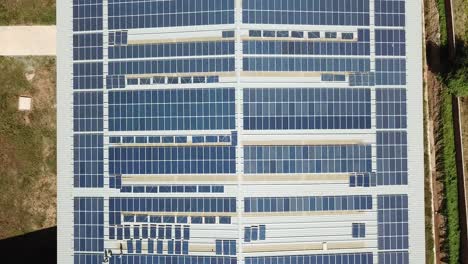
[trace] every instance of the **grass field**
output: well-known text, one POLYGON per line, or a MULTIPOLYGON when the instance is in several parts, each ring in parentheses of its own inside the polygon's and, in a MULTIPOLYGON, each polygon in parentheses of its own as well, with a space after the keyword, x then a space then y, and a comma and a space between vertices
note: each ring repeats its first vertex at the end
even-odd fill
POLYGON ((0 150, 0 212, 0 239, 55 225, 56 221, 56 124, 55 95, 55 59, 50 57, 12 58, 0 57, 0 150), (33 110, 29 112, 18 112, 18 95, 27 95, 33 97, 33 110))
POLYGON ((447 29, 447 20, 446 15, 445 0, 437 0, 437 5, 439 13, 439 18, 440 36, 441 46, 444 47, 446 46, 448 42, 447 29))
MULTIPOLYGON (((436 202, 443 198, 440 209, 443 216, 444 223, 435 226, 443 231, 438 233, 443 235, 441 254, 444 263, 456 264, 460 263, 460 230, 459 219, 457 169, 455 149, 452 103, 453 96, 460 96, 468 93, 468 68, 466 48, 466 28, 457 28, 457 25, 466 25, 466 15, 459 16, 466 10, 468 0, 453 0, 454 21, 457 46, 455 61, 448 61, 447 56, 448 48, 448 33, 445 0, 434 0, 434 7, 437 6, 438 31, 431 28, 431 23, 426 21, 426 34, 431 33, 430 43, 439 47, 430 49, 430 68, 436 71, 432 73, 438 76, 438 81, 431 82, 432 87, 427 88, 436 96, 441 96, 436 101, 433 111, 437 112, 435 121, 437 129, 435 134, 436 154, 436 164, 442 186, 436 182, 436 186, 443 187, 443 197, 434 197, 436 202)), ((434 14, 428 11, 432 1, 426 1, 426 14, 434 14)), ((426 231, 429 235, 429 226, 426 226, 426 231)), ((427 254, 429 260, 431 254, 427 254)), ((439 192, 441 188, 436 188, 439 192)), ((428 239, 427 244, 431 243, 428 239)))
POLYGON ((455 29, 456 35, 457 38, 464 41, 464 42, 468 42, 468 0, 453 0, 455 21, 454 22, 455 29))
POLYGON ((52 25, 56 23, 56 0, 0 0, 0 25, 52 25))
POLYGON ((458 188, 456 164, 455 144, 454 135, 452 104, 452 96, 448 91, 443 91, 442 94, 441 118, 442 126, 442 138, 441 140, 443 151, 441 159, 442 172, 444 176, 445 194, 445 202, 444 213, 447 218, 447 242, 445 246, 448 254, 449 259, 448 263, 455 264, 459 264, 460 236, 459 218, 458 197, 458 188))
MULTIPOLYGON (((444 214, 447 219, 446 227, 447 229, 446 240, 444 247, 448 255, 448 263, 459 263, 460 245, 460 223, 458 203, 458 185, 455 149, 453 120, 452 105, 452 96, 468 96, 468 38, 466 24, 467 22, 468 0, 454 0, 453 5, 454 27, 457 46, 455 60, 449 63, 445 58, 441 59, 448 64, 440 76, 443 81, 445 86, 441 96, 441 120, 439 121, 442 129, 440 141, 442 148, 439 159, 444 181, 445 192, 445 199, 444 214)), ((446 49, 448 41, 444 0, 437 0, 440 20, 440 28, 441 32, 440 36, 442 49, 446 49)))

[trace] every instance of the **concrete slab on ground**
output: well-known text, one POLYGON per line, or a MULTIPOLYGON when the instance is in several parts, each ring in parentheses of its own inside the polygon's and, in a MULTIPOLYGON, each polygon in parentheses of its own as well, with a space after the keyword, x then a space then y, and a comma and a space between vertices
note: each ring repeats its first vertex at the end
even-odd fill
POLYGON ((56 26, 0 26, 0 56, 56 56, 56 26))

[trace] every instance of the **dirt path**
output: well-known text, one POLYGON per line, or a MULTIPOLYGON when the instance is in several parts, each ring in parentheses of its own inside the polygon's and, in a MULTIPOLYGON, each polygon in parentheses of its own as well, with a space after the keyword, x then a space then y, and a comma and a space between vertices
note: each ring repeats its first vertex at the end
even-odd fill
POLYGON ((435 143, 436 140, 433 132, 438 130, 438 123, 435 117, 440 114, 434 110, 434 106, 438 104, 437 99, 438 95, 434 95, 435 92, 440 93, 440 89, 441 87, 439 81, 433 73, 427 70, 426 75, 426 80, 428 95, 428 126, 427 124, 429 157, 430 162, 429 167, 429 175, 425 175, 429 178, 430 185, 432 188, 432 200, 433 222, 433 233, 435 255, 434 258, 436 264, 443 263, 442 259, 446 259, 446 253, 444 252, 442 247, 446 233, 445 221, 446 222, 445 217, 441 214, 443 206, 444 188, 443 179, 441 173, 437 171, 436 162, 436 153, 437 149, 435 143))
POLYGON ((0 26, 0 51, 0 56, 52 56, 56 55, 56 26, 0 26))
POLYGON ((424 76, 426 87, 427 99, 427 129, 428 140, 429 170, 429 175, 426 175, 430 184, 432 193, 433 230, 434 248, 434 259, 436 264, 443 263, 442 259, 446 259, 446 255, 442 248, 443 240, 445 236, 445 219, 441 212, 443 204, 443 193, 444 189, 443 180, 438 172, 436 168, 436 144, 435 134, 438 129, 437 125, 437 121, 439 114, 436 109, 439 104, 440 93, 442 88, 441 84, 435 75, 441 70, 440 53, 440 41, 439 18, 436 0, 424 0, 425 34, 426 57, 424 71, 424 76))

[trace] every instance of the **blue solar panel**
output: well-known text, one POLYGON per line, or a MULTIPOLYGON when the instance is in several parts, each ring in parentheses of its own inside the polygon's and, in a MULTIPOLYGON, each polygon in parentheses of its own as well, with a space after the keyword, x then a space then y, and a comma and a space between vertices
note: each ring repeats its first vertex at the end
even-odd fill
POLYGON ((69 128, 73 139, 72 172, 66 177, 73 177, 73 220, 73 239, 74 263, 87 264, 104 262, 107 247, 112 247, 113 254, 108 263, 208 264, 316 264, 336 264, 409 263, 411 248, 409 240, 411 220, 408 214, 412 180, 421 176, 410 174, 411 116, 415 111, 410 101, 415 93, 406 88, 411 78, 411 59, 406 12, 411 3, 400 0, 242 0, 196 0, 144 1, 114 0, 69 0, 70 12, 67 56, 69 74, 62 77, 72 83, 67 89, 70 100, 59 104, 71 104, 69 128), (339 248, 341 242, 351 244, 348 249, 339 248), (282 250, 271 254, 271 244, 282 250), (399 188, 396 196, 392 186, 399 188))
POLYGON ((249 0, 242 2, 243 6, 243 23, 262 24, 318 25, 343 25, 364 26, 369 25, 369 0, 344 0, 334 1, 330 5, 328 0, 320 0, 316 1, 300 0, 292 1, 288 4, 274 1, 276 0, 260 1, 249 0))
POLYGON ((408 207, 408 199, 407 195, 382 195, 378 197, 378 247, 382 250, 404 250, 409 248, 408 207))
POLYGON ((196 25, 231 24, 234 22, 234 0, 203 1, 199 1, 193 4, 186 0, 161 1, 145 2, 135 1, 131 2, 112 0, 109 3, 109 29, 116 29, 148 28, 157 27, 177 27, 196 25))
POLYGON ((307 89, 303 88, 299 89, 244 89, 244 128, 249 130, 264 129, 273 129, 277 130, 286 129, 367 129, 371 127, 371 101, 369 89, 335 89, 323 88, 307 89))

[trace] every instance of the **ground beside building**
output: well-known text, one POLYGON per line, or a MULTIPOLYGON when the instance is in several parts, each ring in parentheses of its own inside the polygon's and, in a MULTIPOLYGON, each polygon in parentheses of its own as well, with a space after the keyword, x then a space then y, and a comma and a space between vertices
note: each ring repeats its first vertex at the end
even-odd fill
POLYGON ((56 82, 55 65, 55 59, 51 57, 26 57, 20 58, 0 57, 0 146, 1 150, 0 155, 0 238, 5 238, 56 225, 56 116, 55 93, 56 82), (18 111, 18 96, 30 96, 32 100, 32 111, 18 111))
POLYGON ((0 3, 0 25, 51 25, 55 24, 55 17, 56 19, 55 11, 56 9, 55 0, 2 0, 0 3))

